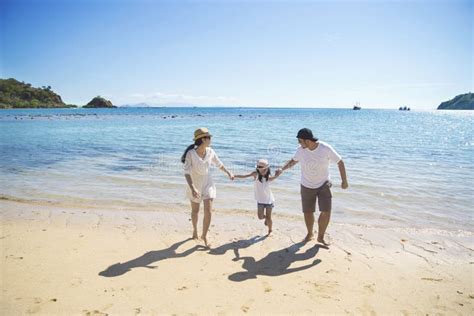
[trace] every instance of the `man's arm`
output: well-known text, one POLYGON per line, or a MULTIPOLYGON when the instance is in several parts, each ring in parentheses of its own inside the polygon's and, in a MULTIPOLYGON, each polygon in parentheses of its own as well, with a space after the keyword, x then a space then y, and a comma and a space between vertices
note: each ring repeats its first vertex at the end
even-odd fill
POLYGON ((290 168, 291 168, 299 162, 293 159, 292 159, 290 160, 284 164, 282 168, 277 169, 277 173, 279 173, 279 174, 284 171, 290 168))
POLYGON ((282 171, 279 169, 277 169, 274 176, 269 176, 268 181, 272 181, 276 179, 281 175, 282 171))
POLYGON ((347 179, 345 167, 343 160, 341 159, 338 163, 338 167, 342 181, 341 186, 342 189, 346 189, 348 188, 348 184, 347 179))

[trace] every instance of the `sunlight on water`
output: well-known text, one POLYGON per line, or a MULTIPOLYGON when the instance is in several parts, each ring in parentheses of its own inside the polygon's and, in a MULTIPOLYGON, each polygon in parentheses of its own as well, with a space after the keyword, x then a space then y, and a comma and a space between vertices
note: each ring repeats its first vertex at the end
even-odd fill
MULTIPOLYGON (((346 191, 340 190, 340 179, 336 166, 332 167, 335 221, 353 224, 426 228, 472 231, 472 219, 474 166, 473 113, 464 111, 405 112, 382 110, 294 109, 146 108, 113 109, 17 110, 3 110, 0 114, 1 134, 0 138, 1 170, 2 181, 0 194, 6 199, 18 199, 84 206, 146 209, 154 212, 164 207, 179 211, 188 211, 188 202, 184 196, 185 183, 179 159, 185 147, 191 143, 194 129, 201 126, 207 126, 213 135, 213 147, 227 167, 235 173, 246 173, 252 171, 258 158, 268 158, 273 169, 291 158, 297 147, 296 134, 299 128, 308 127, 321 139, 331 144, 343 157, 348 173, 350 189, 346 191)), ((241 210, 255 212, 252 181, 239 180, 232 183, 219 171, 214 170, 218 191, 215 207, 217 211, 241 210)), ((272 184, 276 200, 275 214, 300 215, 299 170, 297 166, 272 184)))

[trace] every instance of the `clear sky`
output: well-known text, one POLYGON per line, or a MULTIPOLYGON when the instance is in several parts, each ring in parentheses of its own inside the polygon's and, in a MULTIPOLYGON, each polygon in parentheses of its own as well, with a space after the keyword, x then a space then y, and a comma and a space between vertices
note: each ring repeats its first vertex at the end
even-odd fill
POLYGON ((0 77, 17 79, 38 86, 49 85, 68 103, 83 105, 97 95, 106 96, 116 105, 143 103, 152 104, 174 104, 293 107, 349 107, 358 101, 364 108, 397 108, 405 104, 413 109, 434 109, 440 102, 473 90, 473 39, 474 1, 200 1, 29 0, 0 0, 1 51, 0 77))

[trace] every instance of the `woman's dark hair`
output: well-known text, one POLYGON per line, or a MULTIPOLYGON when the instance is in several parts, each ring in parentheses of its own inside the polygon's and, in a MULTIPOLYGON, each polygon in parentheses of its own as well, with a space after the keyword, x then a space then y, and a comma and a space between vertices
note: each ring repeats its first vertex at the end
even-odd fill
POLYGON ((270 167, 268 167, 266 174, 262 176, 260 172, 259 172, 257 167, 256 171, 258 176, 258 180, 261 182, 262 182, 262 178, 265 178, 267 182, 268 181, 271 171, 270 172, 270 167))
POLYGON ((200 146, 202 143, 202 138, 198 139, 197 139, 194 144, 189 145, 184 152, 184 153, 181 158, 181 162, 185 164, 186 156, 188 152, 189 151, 195 147, 200 146))

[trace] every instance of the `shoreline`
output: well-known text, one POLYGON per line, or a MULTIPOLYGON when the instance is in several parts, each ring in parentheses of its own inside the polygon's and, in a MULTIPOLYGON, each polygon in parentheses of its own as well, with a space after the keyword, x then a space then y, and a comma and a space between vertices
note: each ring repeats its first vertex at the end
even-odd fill
POLYGON ((473 258, 472 235, 441 235, 426 231, 395 230, 331 223, 327 231, 331 246, 326 250, 313 242, 299 243, 306 233, 302 219, 284 217, 274 214, 274 232, 271 237, 265 237, 266 227, 251 214, 239 213, 232 214, 215 212, 209 234, 213 249, 205 250, 201 242, 190 240, 191 226, 188 213, 163 210, 153 212, 143 211, 69 208, 47 205, 32 205, 2 200, 2 230, 0 238, 2 253, 2 314, 78 314, 89 315, 120 314, 228 314, 243 313, 254 314, 271 313, 312 314, 317 313, 356 314, 389 313, 410 314, 417 313, 468 314, 472 312, 473 288, 473 258))
MULTIPOLYGON (((0 194, 0 203, 17 203, 29 207, 50 207, 63 209, 97 211, 103 210, 110 211, 124 211, 148 214, 165 210, 170 213, 186 213, 190 208, 187 202, 152 203, 154 204, 133 202, 129 203, 109 201, 101 201, 101 204, 96 203, 59 201, 55 201, 44 199, 28 199, 5 194, 0 194)), ((402 225, 406 222, 390 223, 390 220, 385 220, 392 225, 371 222, 364 224, 345 220, 348 218, 338 216, 341 211, 336 209, 333 213, 331 220, 330 226, 354 227, 356 229, 387 229, 410 234, 424 232, 445 236, 474 237, 474 230, 468 230, 460 228, 447 228, 432 226, 422 228, 420 224, 409 226, 402 225)), ((239 208, 238 206, 230 208, 223 208, 225 206, 219 198, 214 205, 214 213, 226 216, 242 216, 247 217, 251 220, 256 220, 256 211, 252 208, 239 208)), ((303 223, 303 214, 298 206, 292 215, 287 211, 278 209, 274 212, 280 219, 303 223)))

